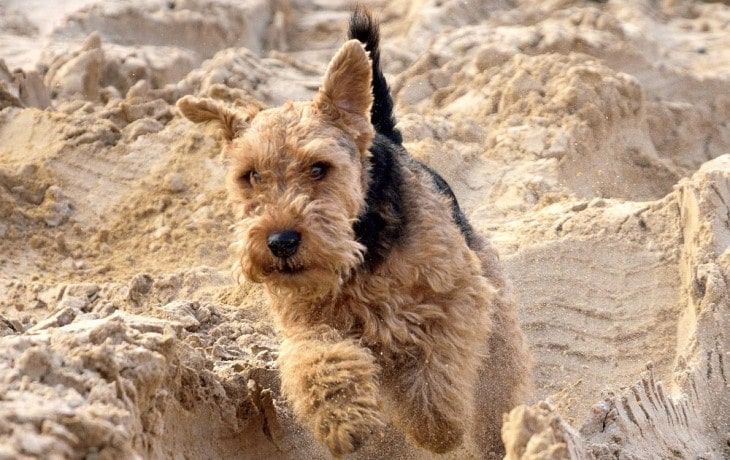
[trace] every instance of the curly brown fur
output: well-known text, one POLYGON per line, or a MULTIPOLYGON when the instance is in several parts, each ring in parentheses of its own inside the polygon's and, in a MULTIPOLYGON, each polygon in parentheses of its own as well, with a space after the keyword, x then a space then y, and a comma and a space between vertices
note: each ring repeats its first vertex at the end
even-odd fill
POLYGON ((355 451, 390 420, 417 444, 436 453, 447 452, 460 445, 467 434, 474 436, 483 452, 500 450, 499 433, 502 415, 520 402, 529 382, 530 357, 516 319, 516 310, 498 264, 496 252, 468 224, 445 180, 410 157, 401 145, 391 112, 392 101, 378 65, 375 78, 364 44, 377 56, 377 27, 367 12, 357 10, 350 35, 367 41, 348 40, 330 62, 321 88, 312 102, 296 102, 265 110, 226 107, 210 100, 183 98, 178 105, 185 116, 196 122, 216 122, 224 129, 228 167, 227 188, 237 219, 237 245, 242 273, 252 281, 266 284, 282 345, 278 359, 283 393, 299 420, 337 457, 355 451), (387 126, 387 132, 376 132, 377 126, 387 126), (372 112, 375 92, 378 112, 372 112))

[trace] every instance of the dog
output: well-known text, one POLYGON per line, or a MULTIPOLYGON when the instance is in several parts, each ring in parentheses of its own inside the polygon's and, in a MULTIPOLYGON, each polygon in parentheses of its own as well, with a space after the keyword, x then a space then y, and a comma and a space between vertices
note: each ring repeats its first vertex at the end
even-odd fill
POLYGON ((437 454, 452 451, 470 434, 484 455, 502 450, 500 435, 503 414, 520 404, 529 385, 531 358, 516 316, 516 307, 493 247, 471 227, 444 178, 407 154, 393 114, 393 101, 380 65, 379 26, 366 9, 357 8, 349 21, 349 37, 330 62, 314 100, 265 109, 253 106, 233 107, 216 100, 184 96, 176 105, 185 117, 194 122, 218 124, 225 139, 224 155, 228 164, 227 187, 236 218, 236 245, 242 272, 250 281, 265 284, 281 345, 278 360, 282 392, 297 419, 336 457, 352 453, 390 421, 414 443, 437 454))

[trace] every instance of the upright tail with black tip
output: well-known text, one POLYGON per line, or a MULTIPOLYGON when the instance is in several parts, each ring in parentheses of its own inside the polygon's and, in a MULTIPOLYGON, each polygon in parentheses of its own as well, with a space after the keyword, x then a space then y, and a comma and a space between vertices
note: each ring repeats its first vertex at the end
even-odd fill
POLYGON ((372 65, 372 84, 374 101, 371 112, 371 122, 375 128, 376 132, 388 138, 396 144, 402 144, 402 137, 400 131, 395 127, 396 121, 393 112, 393 102, 387 82, 380 66, 379 33, 379 25, 372 17, 371 13, 365 8, 357 6, 350 20, 348 35, 350 39, 355 39, 364 44, 365 48, 370 54, 372 65))

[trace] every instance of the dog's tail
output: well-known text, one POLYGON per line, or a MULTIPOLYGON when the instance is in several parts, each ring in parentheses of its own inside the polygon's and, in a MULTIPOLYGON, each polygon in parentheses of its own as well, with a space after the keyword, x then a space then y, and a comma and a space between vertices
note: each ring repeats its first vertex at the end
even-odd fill
POLYGON ((387 82, 380 66, 379 33, 379 24, 373 19, 369 10, 358 5, 355 10, 350 20, 348 36, 361 42, 370 54, 372 65, 372 85, 374 102, 371 111, 371 122, 377 133, 385 136, 397 144, 402 144, 402 136, 399 130, 395 127, 396 121, 393 112, 393 102, 387 82))

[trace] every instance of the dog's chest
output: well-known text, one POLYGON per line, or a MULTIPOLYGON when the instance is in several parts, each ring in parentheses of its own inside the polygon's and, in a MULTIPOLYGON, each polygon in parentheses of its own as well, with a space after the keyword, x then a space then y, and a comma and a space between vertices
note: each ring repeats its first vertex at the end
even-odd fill
POLYGON ((423 305, 429 304, 433 308, 441 308, 428 301, 431 296, 427 288, 417 286, 412 283, 406 284, 392 277, 372 276, 367 279, 359 279, 354 283, 345 285, 339 296, 333 302, 331 310, 333 314, 330 324, 344 334, 358 339, 372 348, 386 350, 397 346, 401 347, 413 338, 423 326, 422 315, 423 305))

